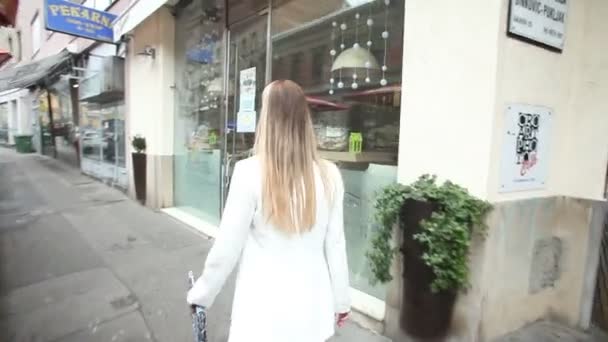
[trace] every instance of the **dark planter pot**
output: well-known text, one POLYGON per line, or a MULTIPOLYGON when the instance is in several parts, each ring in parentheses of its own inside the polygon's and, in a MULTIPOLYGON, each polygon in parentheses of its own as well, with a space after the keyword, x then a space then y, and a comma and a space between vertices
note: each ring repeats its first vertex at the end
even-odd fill
POLYGON ((399 223, 404 232, 402 250, 403 254, 404 288, 400 321, 402 329, 413 337, 429 340, 440 340, 445 337, 449 330, 457 294, 456 292, 443 292, 435 293, 431 292, 430 286, 435 277, 431 268, 425 264, 422 258, 425 248, 412 237, 422 230, 420 222, 431 217, 432 213, 437 209, 437 203, 408 200, 403 205, 399 223))
POLYGON ((146 175, 147 171, 146 168, 146 153, 132 153, 133 171, 134 181, 136 196, 137 200, 141 203, 145 203, 146 199, 146 175))

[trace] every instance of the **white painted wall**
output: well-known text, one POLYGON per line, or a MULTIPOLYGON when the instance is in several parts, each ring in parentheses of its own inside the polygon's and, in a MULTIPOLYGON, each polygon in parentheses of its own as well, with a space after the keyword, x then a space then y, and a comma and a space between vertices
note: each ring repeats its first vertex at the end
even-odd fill
POLYGON ((405 2, 405 16, 403 66, 404 87, 401 124, 399 166, 398 178, 400 182, 409 183, 425 173, 437 174, 440 178, 448 178, 468 188, 474 194, 485 198, 487 194, 487 181, 490 162, 490 143, 493 127, 496 90, 497 47, 499 31, 504 27, 499 21, 501 10, 500 1, 474 0, 468 1, 466 6, 457 1, 415 0, 405 2))
MULTIPOLYGON (((608 40, 604 37, 608 29, 608 2, 600 0, 585 1, 570 1, 567 21, 565 49, 560 54, 508 37, 504 34, 500 35, 498 50, 497 88, 496 105, 494 110, 495 122, 493 127, 492 152, 488 182, 488 198, 493 201, 500 201, 559 195, 563 195, 591 199, 602 199, 608 158, 608 80, 608 40), (553 130, 551 138, 548 184, 545 190, 499 194, 500 168, 505 109, 509 103, 523 103, 546 106, 554 109, 553 130)), ((507 23, 508 1, 503 1, 501 23, 507 23)))
POLYGON ((600 240, 590 231, 599 231, 600 220, 591 220, 595 203, 564 198, 551 198, 528 201, 523 200, 540 197, 563 196, 602 201, 608 160, 608 19, 608 2, 603 0, 569 1, 565 48, 561 54, 507 36, 508 0, 472 0, 462 7, 462 3, 433 0, 406 0, 403 80, 404 84, 400 141, 399 182, 408 183, 425 173, 433 173, 467 187, 473 194, 498 204, 488 221, 490 228, 488 238, 475 244, 471 259, 471 279, 473 286, 466 296, 461 296, 455 312, 452 336, 457 341, 488 340, 542 318, 556 319, 574 326, 587 327, 590 296, 587 286, 595 271, 589 251, 596 250, 600 240), (502 194, 498 193, 505 109, 509 103, 521 103, 551 107, 555 113, 551 138, 548 185, 544 190, 502 194), (554 287, 532 294, 529 289, 534 246, 538 239, 560 238, 564 246, 561 262, 561 275, 554 287))
MULTIPOLYGON (((174 137, 174 53, 174 19, 169 10, 163 7, 150 16, 132 32, 132 37, 129 43, 126 61, 126 98, 127 116, 126 120, 127 138, 129 142, 137 133, 146 137, 148 160, 148 197, 150 206, 161 207, 170 205, 172 201, 172 161, 174 137), (155 58, 138 54, 144 51, 146 45, 154 48, 156 52, 155 58)), ((129 156, 127 168, 132 176, 131 160, 129 156)), ((131 147, 129 143, 126 154, 130 156, 131 147)))
POLYGON ((167 8, 162 8, 147 19, 134 30, 132 39, 129 44, 128 53, 128 76, 129 80, 127 97, 129 98, 128 108, 130 123, 128 135, 132 137, 139 133, 147 138, 148 154, 169 155, 173 154, 173 92, 172 87, 174 83, 174 38, 173 19, 167 8), (146 45, 156 49, 156 58, 139 54, 145 50, 146 45))
POLYGON ((502 3, 500 23, 504 25, 498 41, 498 59, 495 116, 491 143, 492 151, 488 180, 488 199, 493 202, 500 202, 489 220, 490 232, 484 243, 484 263, 478 280, 482 289, 478 296, 482 304, 482 336, 487 340, 546 317, 582 328, 588 328, 589 303, 593 292, 584 290, 588 278, 593 278, 596 268, 590 266, 589 252, 598 248, 599 240, 591 234, 601 222, 590 221, 593 213, 590 202, 561 198, 536 201, 521 201, 529 198, 559 196, 575 197, 593 200, 603 200, 608 153, 608 96, 608 40, 604 37, 608 29, 608 3, 601 0, 569 1, 565 49, 561 54, 506 36, 506 25, 508 14, 508 0, 502 3), (554 112, 550 151, 548 184, 545 190, 498 194, 505 109, 509 103, 523 103, 551 107, 554 112), (563 253, 560 260, 561 274, 554 287, 532 294, 529 289, 534 246, 537 240, 558 237, 563 242, 563 253))
POLYGON ((608 2, 600 0, 585 1, 583 22, 575 24, 583 27, 580 57, 576 64, 577 70, 576 87, 572 95, 572 99, 569 109, 569 124, 570 132, 568 142, 566 146, 567 156, 561 160, 560 168, 564 171, 562 175, 562 186, 564 193, 571 196, 595 199, 603 199, 604 187, 608 160, 608 40, 606 36, 608 32, 608 2))
POLYGON ((603 37, 608 30, 608 22, 601 17, 608 14, 608 1, 569 2, 565 50, 561 54, 506 36, 509 1, 480 1, 465 7, 457 3, 439 4, 435 1, 413 1, 406 2, 403 79, 404 85, 400 141, 399 182, 410 183, 423 173, 433 173, 461 184, 477 195, 493 202, 559 195, 602 200, 608 160, 608 83, 608 40, 603 37), (509 103, 523 103, 551 107, 555 113, 551 138, 548 183, 546 189, 502 194, 498 193, 505 110, 509 103))

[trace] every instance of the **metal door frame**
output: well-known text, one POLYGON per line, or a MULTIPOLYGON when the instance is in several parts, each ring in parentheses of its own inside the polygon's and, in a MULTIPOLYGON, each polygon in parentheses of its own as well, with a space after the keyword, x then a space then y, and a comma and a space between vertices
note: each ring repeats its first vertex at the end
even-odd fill
MULTIPOLYGON (((265 16, 266 24, 266 34, 265 83, 266 84, 270 82, 272 73, 271 67, 272 59, 271 24, 272 26, 272 0, 268 0, 268 7, 259 11, 255 14, 233 23, 227 28, 224 37, 225 54, 223 71, 224 75, 224 103, 222 112, 223 120, 220 118, 224 125, 223 142, 221 150, 220 191, 221 196, 220 209, 220 217, 223 212, 227 197, 231 173, 231 164, 230 155, 228 151, 229 146, 228 135, 229 130, 228 125, 228 119, 230 115, 236 118, 238 109, 237 104, 237 95, 239 90, 238 83, 238 71, 239 67, 238 60, 238 43, 233 51, 232 45, 233 39, 237 34, 247 32, 247 30, 236 30, 234 26, 240 26, 256 20, 260 20, 260 17, 265 16), (234 98, 234 104, 233 113, 228 113, 230 100, 231 95, 234 98), (231 67, 234 68, 234 79, 230 79, 230 75, 231 67), (230 88, 232 82, 234 89, 234 94, 230 95, 230 88), (236 58, 234 67, 231 64, 231 57, 236 58)), ((236 136, 233 135, 231 150, 231 154, 235 155, 236 141, 236 136)))

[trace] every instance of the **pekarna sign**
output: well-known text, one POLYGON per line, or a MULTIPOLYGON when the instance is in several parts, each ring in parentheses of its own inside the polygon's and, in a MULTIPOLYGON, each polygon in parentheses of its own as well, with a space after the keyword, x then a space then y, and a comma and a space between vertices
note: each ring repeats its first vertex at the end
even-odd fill
POLYGON ((70 35, 82 37, 94 40, 113 43, 114 39, 113 28, 113 23, 117 16, 107 12, 97 10, 66 1, 62 0, 46 0, 45 5, 46 30, 64 33, 70 35))

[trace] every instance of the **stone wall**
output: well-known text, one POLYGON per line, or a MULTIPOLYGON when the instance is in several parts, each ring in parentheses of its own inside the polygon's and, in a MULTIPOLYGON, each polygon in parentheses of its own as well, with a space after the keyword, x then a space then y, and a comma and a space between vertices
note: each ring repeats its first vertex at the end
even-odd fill
MULTIPOLYGON (((602 202, 561 197, 544 198, 507 202, 495 204, 495 209, 488 218, 489 230, 487 237, 475 237, 471 257, 471 288, 459 296, 448 341, 490 341, 494 338, 543 318, 554 320, 572 327, 586 329, 589 325, 589 317, 594 291, 600 240, 606 214, 606 204, 602 202)), ((400 331, 398 323, 401 300, 401 276, 396 276, 387 297, 387 308, 385 333, 395 341, 408 341, 407 336, 400 331)), ((401 274, 400 260, 396 260, 393 275, 401 274)))

